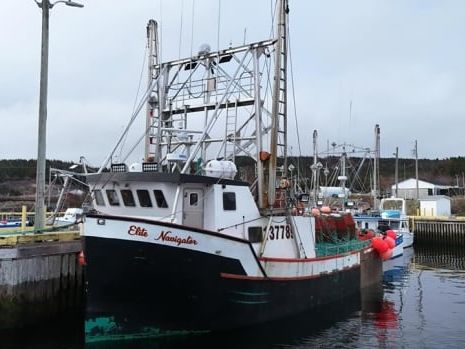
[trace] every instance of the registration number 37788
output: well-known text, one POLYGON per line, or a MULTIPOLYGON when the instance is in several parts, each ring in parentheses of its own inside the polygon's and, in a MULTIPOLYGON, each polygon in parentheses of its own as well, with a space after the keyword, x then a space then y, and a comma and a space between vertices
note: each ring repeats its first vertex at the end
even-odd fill
MULTIPOLYGON (((290 225, 286 224, 287 225, 271 225, 269 228, 268 236, 268 240, 290 239, 294 238, 293 237, 293 234, 290 225)), ((263 230, 266 235, 266 233, 267 227, 264 227, 263 230)))

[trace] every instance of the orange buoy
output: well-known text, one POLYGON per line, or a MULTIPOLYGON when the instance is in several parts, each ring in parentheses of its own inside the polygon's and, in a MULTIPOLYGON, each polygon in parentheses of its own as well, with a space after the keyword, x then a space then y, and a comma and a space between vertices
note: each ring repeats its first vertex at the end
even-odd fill
POLYGON ((394 248, 396 244, 394 239, 389 236, 388 236, 384 238, 384 240, 387 244, 390 249, 393 249, 394 248))
POLYGON ((371 239, 375 237, 375 234, 373 230, 370 229, 366 231, 366 233, 367 239, 371 239))
POLYGON ((389 247, 387 243, 380 237, 374 237, 372 240, 372 247, 377 251, 380 256, 389 249, 389 247))
POLYGON ((393 254, 393 249, 389 249, 387 250, 381 254, 381 257, 383 261, 387 260, 391 258, 393 254))
POLYGON ((397 235, 395 231, 393 230, 387 230, 386 232, 386 236, 390 237, 395 241, 397 237, 397 235))
POLYGON ((86 261, 84 253, 85 252, 81 250, 78 256, 78 261, 79 265, 84 266, 86 265, 86 261))

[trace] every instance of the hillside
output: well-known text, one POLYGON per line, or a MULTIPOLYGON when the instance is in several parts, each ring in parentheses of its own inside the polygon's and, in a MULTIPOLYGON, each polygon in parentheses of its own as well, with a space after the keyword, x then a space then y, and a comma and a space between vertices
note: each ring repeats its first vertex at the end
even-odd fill
MULTIPOLYGON (((32 209, 35 197, 36 160, 13 159, 15 160, 0 160, 0 211, 17 209, 23 204, 27 205, 28 209, 32 209)), ((464 187, 465 157, 453 157, 444 159, 422 159, 418 160, 419 178, 437 184, 464 187)), ((366 193, 370 191, 372 180, 373 164, 371 160, 348 156, 346 163, 346 172, 349 179, 347 185, 353 192, 366 193)), ((289 157, 287 164, 294 168, 290 174, 294 179, 299 178, 302 187, 310 186, 312 157, 289 157)), ((389 195, 391 185, 395 184, 395 158, 381 158, 379 165, 381 196, 389 195)), ((340 159, 335 157, 319 159, 323 166, 320 176, 320 185, 338 185, 337 177, 340 173, 340 159), (327 175, 324 175, 323 168, 328 168, 327 175)), ((398 175, 399 181, 409 178, 415 177, 415 159, 398 159, 399 166, 398 175)), ((253 161, 249 158, 241 157, 237 159, 239 176, 244 179, 253 177, 254 172, 253 161)), ((73 163, 59 160, 47 160, 46 178, 53 182, 50 176, 50 168, 68 170, 73 163)), ((57 185, 53 187, 50 193, 52 204, 56 199, 62 182, 58 178, 57 185)), ((75 204, 81 199, 71 197, 67 199, 75 204)), ((465 204, 463 209, 456 208, 457 212, 465 211, 465 204)), ((79 171, 79 167, 73 171, 79 171)))
MULTIPOLYGON (((19 211, 22 205, 26 205, 29 211, 33 210, 35 200, 36 186, 35 180, 36 174, 36 160, 14 159, 10 160, 0 160, 0 212, 11 211, 19 211)), ((46 167, 46 178, 48 178, 47 184, 46 203, 50 202, 50 209, 54 206, 61 189, 63 183, 63 179, 50 176, 50 168, 55 169, 68 170, 74 163, 58 160, 47 160, 46 167), (52 185, 48 186, 49 181, 52 185)), ((76 205, 80 205, 82 198, 77 198, 71 194, 66 198, 69 206, 76 205)), ((79 168, 74 170, 79 172, 79 168)))

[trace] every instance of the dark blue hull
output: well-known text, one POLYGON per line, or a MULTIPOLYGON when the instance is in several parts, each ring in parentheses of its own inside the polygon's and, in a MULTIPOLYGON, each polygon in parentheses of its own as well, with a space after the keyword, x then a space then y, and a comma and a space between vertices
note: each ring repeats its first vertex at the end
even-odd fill
POLYGON ((114 339, 159 336, 221 330, 242 327, 264 322, 299 313, 359 293, 361 286, 361 265, 352 268, 315 277, 290 279, 251 278, 247 276, 239 260, 190 250, 154 244, 93 237, 84 237, 88 267, 86 272, 87 282, 86 338, 87 342, 114 339))

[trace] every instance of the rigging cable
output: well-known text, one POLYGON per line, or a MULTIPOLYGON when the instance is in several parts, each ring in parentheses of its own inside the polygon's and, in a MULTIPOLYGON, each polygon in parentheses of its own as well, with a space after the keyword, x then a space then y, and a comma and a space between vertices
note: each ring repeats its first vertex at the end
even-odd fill
MULTIPOLYGON (((134 114, 141 89, 142 82, 143 78, 143 74, 145 70, 146 59, 148 50, 148 43, 145 47, 145 49, 143 57, 142 67, 140 75, 136 94, 132 110, 132 114, 134 114)), ((116 156, 120 159, 121 159, 123 151, 127 138, 128 134, 126 133, 124 137, 120 146, 120 150, 119 155, 116 156)))
POLYGON ((298 177, 299 180, 300 168, 300 158, 302 155, 299 130, 298 124, 297 113, 296 105, 295 90, 294 79, 293 70, 292 55, 290 41, 290 33, 289 29, 290 25, 287 26, 287 31, 289 58, 290 65, 291 79, 292 95, 293 101, 294 117, 295 121, 296 129, 297 142, 299 151, 299 155, 297 159, 298 177))
POLYGON ((220 48, 220 32, 221 14, 221 0, 219 0, 218 7, 218 13, 217 30, 217 51, 219 54, 220 48))
POLYGON ((195 0, 193 0, 192 5, 192 13, 191 30, 191 49, 190 55, 192 58, 193 54, 193 46, 194 32, 194 28, 195 10, 195 0))
POLYGON ((163 46, 163 9, 162 4, 163 0, 159 0, 159 11, 160 15, 159 38, 159 46, 158 44, 159 50, 159 56, 158 58, 160 62, 163 62, 162 50, 163 46))
MULTIPOLYGON (((182 0, 181 4, 181 8, 180 25, 179 40, 178 55, 178 59, 181 59, 181 52, 182 42, 183 24, 183 16, 184 4, 184 0, 182 0)), ((179 79, 178 80, 179 82, 179 79)))

